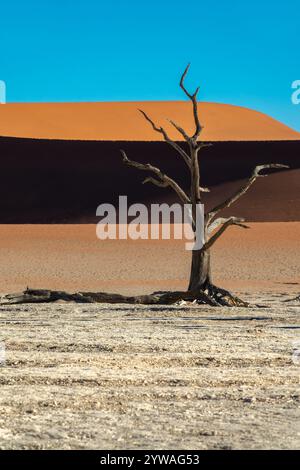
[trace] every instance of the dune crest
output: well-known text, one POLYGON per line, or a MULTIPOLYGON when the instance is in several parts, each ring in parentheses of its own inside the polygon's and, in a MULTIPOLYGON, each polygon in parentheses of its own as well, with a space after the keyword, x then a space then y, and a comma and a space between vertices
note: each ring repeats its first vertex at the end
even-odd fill
MULTIPOLYGON (((107 141, 162 141, 161 135, 155 132, 137 111, 140 107, 146 111, 158 124, 166 127, 171 138, 181 141, 181 137, 167 122, 168 117, 177 122, 188 131, 192 131, 191 103, 183 101, 174 101, 160 102, 154 102, 66 103, 13 103, 0 106, 0 136, 11 137, 74 140, 107 141)), ((199 107, 199 115, 204 128, 202 136, 203 140, 214 141, 262 141, 285 140, 300 140, 300 134, 287 126, 262 113, 241 107, 224 104, 208 103, 201 103, 199 107)))

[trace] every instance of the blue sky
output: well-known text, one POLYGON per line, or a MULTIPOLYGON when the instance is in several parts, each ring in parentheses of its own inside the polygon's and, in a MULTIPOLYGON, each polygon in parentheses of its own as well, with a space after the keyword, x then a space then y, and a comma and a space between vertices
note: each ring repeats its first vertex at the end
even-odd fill
POLYGON ((293 105, 291 101, 291 83, 300 78, 300 50, 299 43, 300 21, 299 0, 274 1, 264 0, 226 0, 145 1, 59 0, 12 0, 1 4, 1 19, 0 40, 1 46, 0 79, 7 83, 7 102, 162 100, 183 99, 178 83, 179 76, 188 62, 192 64, 187 84, 192 87, 201 84, 200 100, 235 104, 263 111, 300 131, 300 105, 293 105))

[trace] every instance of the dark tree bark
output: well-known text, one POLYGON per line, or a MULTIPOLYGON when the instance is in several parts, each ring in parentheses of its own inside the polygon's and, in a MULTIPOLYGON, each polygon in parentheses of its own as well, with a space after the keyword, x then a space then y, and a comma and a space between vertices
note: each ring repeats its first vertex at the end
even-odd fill
POLYGON ((210 250, 203 251, 199 250, 194 250, 192 253, 192 258, 190 276, 188 290, 195 290, 204 291, 212 284, 211 271, 211 265, 210 250))

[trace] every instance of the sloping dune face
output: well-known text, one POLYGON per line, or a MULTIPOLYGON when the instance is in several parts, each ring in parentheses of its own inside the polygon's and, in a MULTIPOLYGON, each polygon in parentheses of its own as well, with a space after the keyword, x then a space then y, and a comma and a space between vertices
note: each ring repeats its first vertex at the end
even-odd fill
MULTIPOLYGON (((109 203, 118 208, 119 195, 127 195, 129 204, 144 202, 149 208, 151 203, 178 202, 176 195, 171 189, 141 184, 145 176, 139 170, 127 167, 123 164, 119 148, 123 148, 132 159, 144 163, 150 162, 172 177, 188 192, 189 179, 187 170, 182 160, 170 146, 163 142, 117 142, 28 139, 0 137, 0 149, 2 178, 0 188, 0 223, 89 223, 100 222, 95 212, 99 204, 109 203)), ((286 164, 291 168, 259 179, 246 195, 228 210, 227 214, 245 217, 252 221, 300 221, 300 141, 277 141, 273 142, 214 142, 212 146, 205 148, 201 154, 201 183, 212 191, 202 196, 205 207, 210 208, 231 195, 243 184, 256 165, 272 162, 286 164)))
MULTIPOLYGON (((191 103, 182 101, 178 102, 164 102, 80 103, 38 103, 30 104, 24 103, 0 105, 0 136, 12 137, 76 140, 109 141, 158 141, 162 140, 161 134, 155 132, 138 111, 142 109, 148 113, 157 124, 165 126, 171 138, 175 140, 182 140, 181 136, 166 120, 171 119, 184 127, 187 131, 192 132, 193 126, 191 103)), ((259 141, 282 140, 300 140, 300 134, 279 122, 264 114, 245 108, 223 104, 207 103, 199 103, 199 114, 203 128, 202 139, 208 141, 259 141)))

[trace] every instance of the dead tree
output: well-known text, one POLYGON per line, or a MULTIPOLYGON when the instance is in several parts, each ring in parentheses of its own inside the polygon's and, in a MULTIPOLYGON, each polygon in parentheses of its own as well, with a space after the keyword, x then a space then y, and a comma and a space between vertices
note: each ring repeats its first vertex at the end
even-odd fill
MULTIPOLYGON (((192 251, 192 257, 189 283, 187 291, 171 292, 157 292, 148 295, 134 296, 124 296, 119 294, 80 292, 71 294, 60 291, 41 290, 29 289, 19 294, 10 294, 3 297, 0 303, 7 304, 38 302, 51 302, 59 300, 77 302, 152 304, 171 304, 182 300, 187 301, 195 301, 214 306, 248 306, 248 303, 241 300, 229 292, 214 285, 212 279, 210 257, 210 250, 229 226, 234 225, 244 228, 249 228, 244 224, 244 220, 233 216, 228 218, 218 217, 222 210, 229 207, 248 191, 257 178, 267 176, 263 171, 268 169, 289 168, 285 165, 279 164, 258 165, 253 171, 247 182, 230 197, 209 211, 205 215, 205 242, 201 249, 192 251)), ((169 122, 182 136, 187 145, 188 151, 184 150, 178 143, 170 138, 165 128, 158 126, 142 109, 140 112, 152 127, 154 131, 162 135, 165 142, 169 144, 177 153, 188 167, 190 174, 190 189, 188 195, 176 181, 167 175, 158 168, 149 163, 145 164, 130 160, 123 149, 121 152, 124 163, 129 166, 144 171, 149 174, 143 182, 153 184, 159 187, 169 187, 173 189, 182 203, 191 204, 192 208, 192 225, 195 232, 196 207, 202 200, 201 193, 210 191, 206 188, 201 186, 201 175, 199 163, 199 152, 211 144, 201 142, 200 137, 203 128, 199 120, 197 99, 199 87, 191 95, 185 87, 185 79, 189 69, 189 64, 181 77, 180 87, 191 102, 195 127, 194 131, 191 136, 177 123, 171 120, 169 122)))
MULTIPOLYGON (((195 127, 194 131, 191 136, 176 122, 169 120, 170 124, 180 133, 188 147, 188 153, 176 142, 170 138, 165 128, 158 126, 143 110, 139 110, 155 131, 161 134, 166 142, 180 155, 190 172, 190 190, 188 195, 179 184, 159 169, 149 164, 144 164, 133 161, 128 158, 124 150, 121 151, 125 164, 150 173, 154 175, 146 178, 142 183, 151 183, 160 187, 171 187, 183 203, 192 204, 193 231, 195 230, 196 205, 202 202, 201 193, 210 191, 201 186, 201 175, 199 161, 200 151, 211 144, 201 142, 200 137, 203 128, 199 120, 197 99, 199 87, 191 94, 185 86, 185 79, 189 69, 189 64, 181 77, 180 87, 191 102, 195 127)), ((229 207, 243 195, 247 192, 258 177, 268 176, 261 172, 266 169, 279 168, 287 168, 287 165, 275 164, 257 166, 247 182, 229 198, 215 207, 205 214, 205 244, 200 250, 193 250, 188 291, 196 293, 203 292, 214 301, 218 303, 231 305, 244 303, 228 292, 215 286, 212 281, 210 257, 210 250, 229 226, 234 225, 244 228, 248 228, 244 223, 244 219, 233 217, 225 218, 217 217, 222 210, 229 207)))

